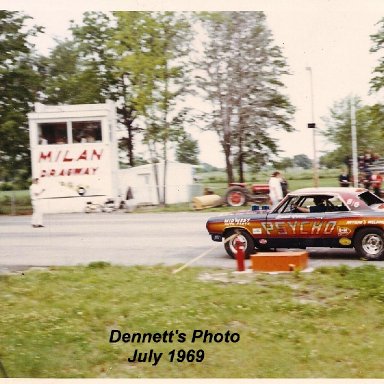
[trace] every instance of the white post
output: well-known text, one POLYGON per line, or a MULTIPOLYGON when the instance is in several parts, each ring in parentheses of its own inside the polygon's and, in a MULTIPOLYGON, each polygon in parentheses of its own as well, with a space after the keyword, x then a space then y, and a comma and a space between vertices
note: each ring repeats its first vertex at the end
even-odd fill
POLYGON ((356 128, 356 115, 355 106, 353 98, 351 98, 351 132, 352 144, 353 176, 353 184, 355 188, 358 187, 358 168, 357 153, 357 149, 356 128))
POLYGON ((311 123, 314 124, 313 131, 313 174, 314 186, 317 187, 319 186, 318 165, 317 159, 316 138, 316 129, 314 111, 314 98, 313 83, 312 68, 310 67, 306 67, 306 70, 308 70, 310 74, 310 82, 311 104, 311 119, 312 119, 311 123))

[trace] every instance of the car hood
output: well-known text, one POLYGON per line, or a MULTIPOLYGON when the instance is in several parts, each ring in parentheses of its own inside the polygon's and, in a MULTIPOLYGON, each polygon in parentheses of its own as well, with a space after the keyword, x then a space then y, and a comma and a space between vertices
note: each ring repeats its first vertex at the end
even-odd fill
POLYGON ((257 211, 248 210, 244 211, 239 211, 228 213, 224 213, 220 215, 215 216, 208 218, 207 222, 219 222, 228 220, 231 221, 236 221, 236 219, 245 219, 243 218, 254 220, 261 220, 265 219, 270 211, 271 210, 261 210, 257 211))

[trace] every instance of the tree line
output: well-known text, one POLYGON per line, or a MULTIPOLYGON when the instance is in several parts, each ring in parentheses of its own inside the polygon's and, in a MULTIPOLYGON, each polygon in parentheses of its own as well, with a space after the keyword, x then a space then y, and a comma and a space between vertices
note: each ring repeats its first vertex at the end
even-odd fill
MULTIPOLYGON (((279 145, 270 135, 276 130, 293 131, 292 120, 295 109, 285 92, 284 77, 289 75, 289 68, 281 48, 274 43, 273 34, 267 27, 265 14, 261 12, 94 12, 85 12, 80 24, 70 22, 71 37, 57 41, 55 46, 48 55, 42 55, 31 42, 32 37, 44 33, 43 26, 26 27, 29 16, 22 12, 0 11, 0 138, 0 180, 24 183, 30 176, 30 160, 27 115, 32 110, 35 102, 52 104, 104 103, 106 99, 114 100, 118 108, 119 127, 123 130, 119 144, 123 162, 130 167, 146 162, 170 161, 170 150, 175 152, 177 160, 197 164, 199 151, 198 144, 189 131, 190 126, 216 132, 225 158, 228 182, 235 181, 235 174, 243 182, 245 166, 256 172, 279 153, 279 145), (136 151, 139 138, 146 149, 146 157, 136 151), (189 101, 196 97, 203 101, 199 107, 189 101)), ((383 105, 358 107, 357 125, 362 132, 370 132, 370 139, 359 132, 359 140, 366 140, 369 147, 372 137, 382 142, 383 105)), ((332 109, 325 134, 344 151, 348 151, 342 134, 348 125, 348 117, 341 106, 332 109)), ((372 91, 377 92, 383 87, 382 63, 376 68, 372 83, 372 91)), ((373 51, 378 52, 383 48, 383 19, 378 33, 372 37, 373 51)), ((333 162, 342 156, 340 151, 324 155, 333 162)))
MULTIPOLYGON (((348 96, 341 100, 335 101, 330 109, 329 114, 323 118, 325 128, 322 133, 331 143, 335 144, 335 149, 323 155, 320 159, 322 165, 330 168, 340 164, 347 165, 348 161, 352 156, 351 124, 352 126, 351 107, 352 103, 355 107, 356 113, 356 128, 357 148, 360 156, 367 154, 373 157, 384 157, 384 106, 381 102, 371 105, 365 105, 360 97, 356 95, 348 96)), ((379 93, 384 87, 384 17, 378 23, 378 31, 370 37, 372 44, 370 51, 366 53, 377 54, 378 58, 378 63, 372 72, 372 77, 370 81, 370 94, 379 93)))

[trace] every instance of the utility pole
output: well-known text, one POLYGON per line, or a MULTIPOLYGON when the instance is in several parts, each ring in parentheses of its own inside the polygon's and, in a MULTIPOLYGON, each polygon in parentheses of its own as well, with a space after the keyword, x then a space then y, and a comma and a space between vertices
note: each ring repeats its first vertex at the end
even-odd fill
POLYGON ((351 96, 351 130, 352 148, 353 180, 353 185, 356 189, 358 186, 358 170, 357 153, 357 149, 356 128, 356 113, 355 104, 353 99, 351 96))
POLYGON ((310 74, 310 89, 311 111, 311 123, 308 124, 308 128, 314 129, 313 130, 313 175, 314 187, 318 187, 319 185, 318 164, 317 159, 316 138, 316 127, 314 113, 314 102, 313 81, 312 68, 310 67, 306 67, 306 70, 308 70, 310 74))

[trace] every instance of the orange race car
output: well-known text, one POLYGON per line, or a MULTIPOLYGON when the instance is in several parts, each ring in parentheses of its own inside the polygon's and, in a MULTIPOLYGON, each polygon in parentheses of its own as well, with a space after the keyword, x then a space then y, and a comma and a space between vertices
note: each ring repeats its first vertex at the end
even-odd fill
POLYGON ((338 188, 308 188, 300 189, 290 193, 276 206, 271 209, 260 209, 256 206, 252 206, 252 210, 235 212, 230 214, 225 214, 208 219, 206 227, 213 240, 220 242, 231 237, 224 245, 228 255, 234 258, 236 254, 236 241, 244 242, 246 258, 253 253, 255 248, 262 250, 281 248, 330 247, 337 248, 355 248, 360 257, 367 260, 379 260, 384 258, 384 200, 364 188, 338 188))

